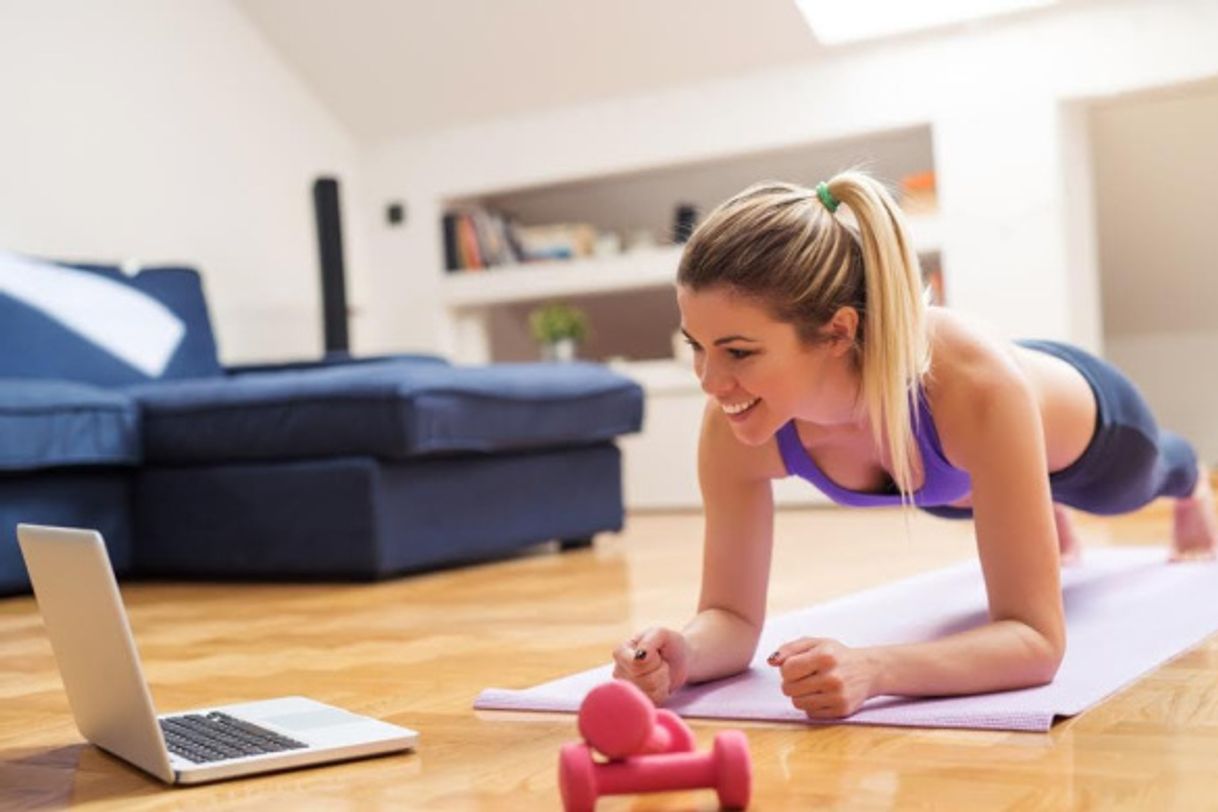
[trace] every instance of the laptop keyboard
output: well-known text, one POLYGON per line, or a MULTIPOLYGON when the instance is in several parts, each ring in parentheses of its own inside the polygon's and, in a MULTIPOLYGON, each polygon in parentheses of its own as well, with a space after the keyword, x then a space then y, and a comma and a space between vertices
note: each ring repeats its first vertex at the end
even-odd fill
POLYGON ((308 745, 251 723, 220 712, 204 713, 163 718, 159 720, 169 751, 195 763, 202 763, 307 748, 308 745))

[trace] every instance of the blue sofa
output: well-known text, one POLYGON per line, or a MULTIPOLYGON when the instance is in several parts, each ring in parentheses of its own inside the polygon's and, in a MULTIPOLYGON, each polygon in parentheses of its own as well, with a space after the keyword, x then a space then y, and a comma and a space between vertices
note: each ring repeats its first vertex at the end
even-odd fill
POLYGON ((623 518, 620 457, 614 439, 642 426, 642 393, 638 385, 596 364, 503 364, 475 367, 453 365, 435 356, 410 355, 226 368, 220 365, 200 277, 189 267, 148 268, 131 277, 110 266, 56 265, 0 253, 0 593, 28 588, 13 531, 19 522, 95 527, 103 532, 120 576, 258 579, 368 579, 496 557, 548 539, 586 545, 595 533, 620 529, 623 518))

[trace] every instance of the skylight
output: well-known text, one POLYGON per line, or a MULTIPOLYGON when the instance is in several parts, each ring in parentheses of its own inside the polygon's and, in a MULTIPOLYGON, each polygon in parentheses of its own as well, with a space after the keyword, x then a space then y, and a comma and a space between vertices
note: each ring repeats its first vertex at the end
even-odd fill
POLYGON ((895 35, 1050 5, 1057 0, 794 0, 818 40, 824 45, 835 45, 895 35))

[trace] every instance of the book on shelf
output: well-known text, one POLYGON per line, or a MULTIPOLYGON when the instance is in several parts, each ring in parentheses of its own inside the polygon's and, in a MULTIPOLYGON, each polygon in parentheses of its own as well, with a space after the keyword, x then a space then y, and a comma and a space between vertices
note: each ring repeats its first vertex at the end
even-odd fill
POLYGON ((478 270, 485 267, 482 257, 478 239, 477 231, 472 218, 468 215, 460 215, 457 222, 458 240, 458 256, 460 267, 469 269, 478 270))
POLYGON ((445 213, 442 218, 442 232, 446 271, 453 272, 461 269, 459 253, 457 230, 457 215, 452 213, 445 213))
POLYGON ((518 223, 506 214, 479 206, 464 206, 446 211, 442 219, 443 244, 446 270, 450 272, 477 270, 543 260, 564 259, 592 256, 597 252, 598 241, 602 236, 595 226, 584 223, 566 223, 524 226, 518 223))

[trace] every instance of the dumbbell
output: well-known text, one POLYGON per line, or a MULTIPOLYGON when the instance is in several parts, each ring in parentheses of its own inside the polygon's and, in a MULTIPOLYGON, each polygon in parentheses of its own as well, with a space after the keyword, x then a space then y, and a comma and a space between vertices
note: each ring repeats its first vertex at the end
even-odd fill
POLYGON ((741 809, 747 806, 751 795, 751 763, 746 736, 740 731, 730 730, 716 735, 711 753, 686 752, 643 755, 623 760, 597 763, 588 745, 575 743, 564 745, 560 752, 560 790, 565 812, 592 812, 599 796, 709 788, 715 788, 721 806, 741 809))
POLYGON ((650 700, 636 685, 620 680, 614 680, 592 688, 581 704, 578 719, 578 728, 581 735, 592 748, 611 760, 649 753, 694 751, 695 744, 694 735, 687 725, 672 711, 655 708, 650 700))

